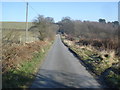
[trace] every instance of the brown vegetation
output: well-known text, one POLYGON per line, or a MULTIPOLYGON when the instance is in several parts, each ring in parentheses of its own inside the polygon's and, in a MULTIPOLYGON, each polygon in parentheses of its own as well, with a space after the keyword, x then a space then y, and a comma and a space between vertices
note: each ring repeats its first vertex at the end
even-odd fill
POLYGON ((120 30, 119 25, 120 24, 116 21, 112 23, 106 23, 105 20, 101 19, 99 21, 101 22, 95 22, 85 21, 83 22, 79 20, 71 20, 71 18, 70 17, 66 17, 64 18, 59 22, 61 26, 60 27, 59 31, 65 34, 66 32, 67 36, 66 38, 72 41, 73 40, 75 40, 77 38, 78 41, 77 44, 87 45, 91 45, 97 48, 97 49, 104 50, 114 50, 116 51, 116 55, 120 55, 120 51, 119 53, 120 48, 119 41, 118 43, 119 37, 120 35, 118 35, 120 30), (104 20, 104 24, 103 22, 104 20))
POLYGON ((30 60, 34 55, 36 53, 42 49, 43 53, 45 51, 42 48, 47 45, 47 43, 53 40, 55 36, 56 32, 58 28, 58 25, 54 24, 54 22, 53 18, 49 17, 45 17, 41 15, 32 22, 34 23, 29 23, 29 28, 28 32, 27 43, 25 43, 26 36, 25 27, 25 22, 17 23, 10 23, 4 22, 3 24, 2 31, 3 29, 2 36, 2 41, 3 51, 2 49, 3 69, 2 67, 3 72, 7 71, 9 69, 15 68, 24 60, 30 60), (6 29, 7 26, 9 26, 10 27, 6 29), (15 28, 14 26, 15 24, 15 28))
POLYGON ((21 62, 23 62, 23 60, 31 60, 31 58, 36 54, 34 53, 38 53, 40 50, 40 49, 44 48, 42 47, 47 45, 47 42, 39 41, 35 41, 37 42, 27 43, 24 45, 16 45, 18 44, 8 47, 10 46, 4 46, 3 49, 3 60, 2 64, 3 62, 2 66, 3 65, 2 69, 3 73, 9 69, 11 69, 15 68, 20 65, 21 62))
MULTIPOLYGON (((71 40, 65 36, 63 36, 63 39, 62 39, 65 45, 69 47, 70 50, 76 54, 78 55, 76 55, 87 67, 88 68, 94 73, 99 76, 105 79, 105 83, 106 81, 110 87, 115 87, 113 88, 117 87, 120 88, 120 82, 119 84, 120 78, 120 59, 118 55, 117 56, 115 50, 107 47, 104 47, 100 46, 104 43, 102 43, 98 40, 91 41, 93 42, 91 44, 90 40, 84 39, 83 39, 80 41, 71 40)), ((106 44, 108 43, 106 42, 105 42, 106 44)))
POLYGON ((45 17, 41 15, 39 15, 35 20, 34 18, 33 25, 29 30, 29 31, 36 32, 36 35, 38 35, 39 40, 45 40, 46 38, 53 39, 56 33, 56 32, 58 29, 59 28, 58 25, 54 24, 54 19, 50 17, 45 17))
POLYGON ((120 88, 119 85, 120 87, 120 40, 119 42, 120 36, 120 29, 119 22, 117 21, 106 23, 105 19, 99 19, 99 22, 82 21, 78 20, 73 20, 69 17, 65 17, 64 19, 59 22, 61 26, 60 25, 59 33, 60 31, 63 35, 64 39, 63 39, 65 44, 66 43, 68 47, 80 57, 80 60, 84 62, 91 70, 92 71, 98 75, 103 76, 103 77, 107 83, 108 82, 110 85, 111 86, 120 88))

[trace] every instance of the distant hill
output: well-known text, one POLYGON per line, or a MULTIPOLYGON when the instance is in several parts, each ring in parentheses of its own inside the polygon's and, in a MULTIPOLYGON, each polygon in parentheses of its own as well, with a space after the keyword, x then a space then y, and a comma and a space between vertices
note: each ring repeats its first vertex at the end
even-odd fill
MULTIPOLYGON (((2 23, 2 29, 11 29, 9 30, 14 29, 18 29, 21 30, 19 29, 24 30, 26 27, 26 22, 1 22, 0 23, 2 23)), ((32 22, 28 22, 28 27, 29 29, 32 25, 33 26, 32 22)))

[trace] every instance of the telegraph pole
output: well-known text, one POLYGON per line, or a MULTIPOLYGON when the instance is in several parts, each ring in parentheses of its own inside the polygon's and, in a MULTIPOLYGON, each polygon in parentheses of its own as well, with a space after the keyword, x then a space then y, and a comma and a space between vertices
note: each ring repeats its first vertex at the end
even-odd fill
POLYGON ((29 41, 28 40, 28 1, 26 4, 26 29, 25 42, 29 41))
POLYGON ((120 26, 120 0, 118 3, 118 20, 120 26))

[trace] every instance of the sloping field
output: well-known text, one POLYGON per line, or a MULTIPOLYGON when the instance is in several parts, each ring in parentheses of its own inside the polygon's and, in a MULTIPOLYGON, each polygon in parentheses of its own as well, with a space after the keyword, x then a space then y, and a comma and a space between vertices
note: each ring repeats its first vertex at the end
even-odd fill
MULTIPOLYGON (((2 27, 1 26, 0 28, 2 28, 2 34, 3 43, 6 43, 4 44, 12 42, 10 43, 14 42, 15 43, 19 42, 20 43, 25 42, 25 38, 26 30, 25 32, 26 26, 26 22, 1 22, 0 23, 2 23, 2 27)), ((28 31, 28 34, 27 41, 30 42, 38 40, 36 37, 38 37, 34 34, 36 33, 30 32, 28 31)), ((32 22, 28 22, 28 29, 32 26, 33 26, 33 23, 32 22)))
MULTIPOLYGON (((2 29, 11 29, 9 30, 14 29, 22 29, 22 30, 26 28, 26 22, 2 22, 2 29)), ((28 27, 29 29, 32 25, 33 26, 32 22, 28 22, 28 27)), ((0 23, 1 23, 1 22, 0 21, 0 23)))

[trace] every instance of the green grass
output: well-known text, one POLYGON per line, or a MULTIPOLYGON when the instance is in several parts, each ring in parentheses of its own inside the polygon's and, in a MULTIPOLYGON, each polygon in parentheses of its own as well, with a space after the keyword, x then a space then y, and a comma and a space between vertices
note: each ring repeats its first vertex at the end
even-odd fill
POLYGON ((115 85, 116 86, 120 89, 120 75, 117 74, 112 71, 110 71, 108 75, 109 76, 106 76, 108 81, 111 85, 115 85))
POLYGON ((101 62, 106 60, 103 60, 103 59, 97 52, 88 50, 85 48, 79 48, 79 49, 73 46, 74 47, 69 47, 74 51, 76 52, 74 53, 77 53, 85 63, 91 65, 91 69, 98 75, 100 75, 103 71, 104 73, 105 69, 109 68, 109 65, 105 62, 101 62))
POLYGON ((73 51, 79 55, 80 55, 82 60, 86 60, 91 59, 90 55, 91 57, 95 52, 88 50, 85 48, 77 48, 73 46, 70 46, 70 47, 73 51))
POLYGON ((2 76, 3 80, 2 79, 3 83, 3 88, 28 88, 31 84, 35 78, 35 74, 40 66, 40 65, 46 54, 46 53, 50 47, 50 45, 46 46, 48 47, 44 47, 45 52, 40 51, 40 52, 34 55, 33 59, 29 61, 25 61, 21 63, 21 64, 18 68, 10 70, 3 74, 3 78, 2 76))

